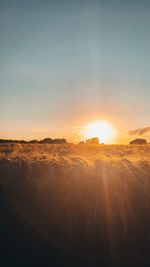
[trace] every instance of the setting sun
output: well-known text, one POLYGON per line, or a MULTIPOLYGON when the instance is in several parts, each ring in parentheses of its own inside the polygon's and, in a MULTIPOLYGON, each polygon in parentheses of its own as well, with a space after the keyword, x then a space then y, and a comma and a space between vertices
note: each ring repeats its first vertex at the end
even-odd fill
POLYGON ((85 127, 82 133, 86 139, 87 138, 98 137, 100 142, 103 143, 109 143, 109 142, 114 140, 116 136, 116 131, 114 127, 109 123, 106 121, 97 121, 85 126, 85 127))

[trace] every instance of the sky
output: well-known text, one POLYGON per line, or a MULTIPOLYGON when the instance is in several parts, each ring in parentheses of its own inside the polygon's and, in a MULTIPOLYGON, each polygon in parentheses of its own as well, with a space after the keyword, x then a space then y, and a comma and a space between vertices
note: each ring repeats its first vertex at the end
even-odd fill
POLYGON ((149 101, 150 97, 150 77, 149 73, 150 55, 150 21, 149 17, 150 9, 150 1, 120 1, 113 1, 79 0, 73 1, 69 0, 41 1, 36 0, 16 1, 0 0, 0 35, 1 39, 0 46, 0 138, 39 139, 45 137, 64 137, 72 141, 80 139, 80 129, 91 122, 97 120, 105 120, 111 123, 117 129, 119 134, 117 142, 128 142, 127 131, 139 128, 150 127, 149 119, 150 109, 149 101))

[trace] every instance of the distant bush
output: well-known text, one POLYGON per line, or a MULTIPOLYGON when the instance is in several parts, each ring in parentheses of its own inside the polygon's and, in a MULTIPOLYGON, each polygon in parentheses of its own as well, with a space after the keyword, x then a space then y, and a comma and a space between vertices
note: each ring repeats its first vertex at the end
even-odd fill
POLYGON ((97 137, 93 137, 95 138, 88 139, 86 140, 86 144, 99 144, 99 138, 97 137))
POLYGON ((85 142, 84 141, 80 141, 79 144, 82 145, 80 144, 85 144, 85 142))
POLYGON ((27 143, 32 144, 36 144, 40 142, 37 140, 32 140, 27 143))
POLYGON ((144 139, 142 139, 138 138, 133 140, 129 143, 132 144, 142 144, 140 145, 144 144, 147 144, 147 141, 144 139))
POLYGON ((46 138, 38 142, 41 144, 66 144, 67 143, 66 139, 62 138, 64 139, 56 139, 46 138))

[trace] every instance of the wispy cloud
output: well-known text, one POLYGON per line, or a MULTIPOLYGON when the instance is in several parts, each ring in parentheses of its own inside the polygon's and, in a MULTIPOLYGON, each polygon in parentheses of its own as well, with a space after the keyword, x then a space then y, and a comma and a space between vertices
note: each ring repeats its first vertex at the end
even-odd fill
POLYGON ((140 128, 132 130, 131 129, 128 133, 129 136, 139 135, 137 136, 143 135, 149 132, 150 132, 150 127, 143 127, 145 128, 140 128))

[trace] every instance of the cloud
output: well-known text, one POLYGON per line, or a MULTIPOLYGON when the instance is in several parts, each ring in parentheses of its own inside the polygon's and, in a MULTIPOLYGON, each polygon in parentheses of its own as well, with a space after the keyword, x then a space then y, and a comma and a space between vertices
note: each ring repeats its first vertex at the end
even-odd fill
POLYGON ((130 130, 128 133, 129 137, 130 136, 139 135, 137 136, 144 135, 146 133, 150 132, 150 127, 146 127, 144 128, 139 128, 134 130, 130 130))

